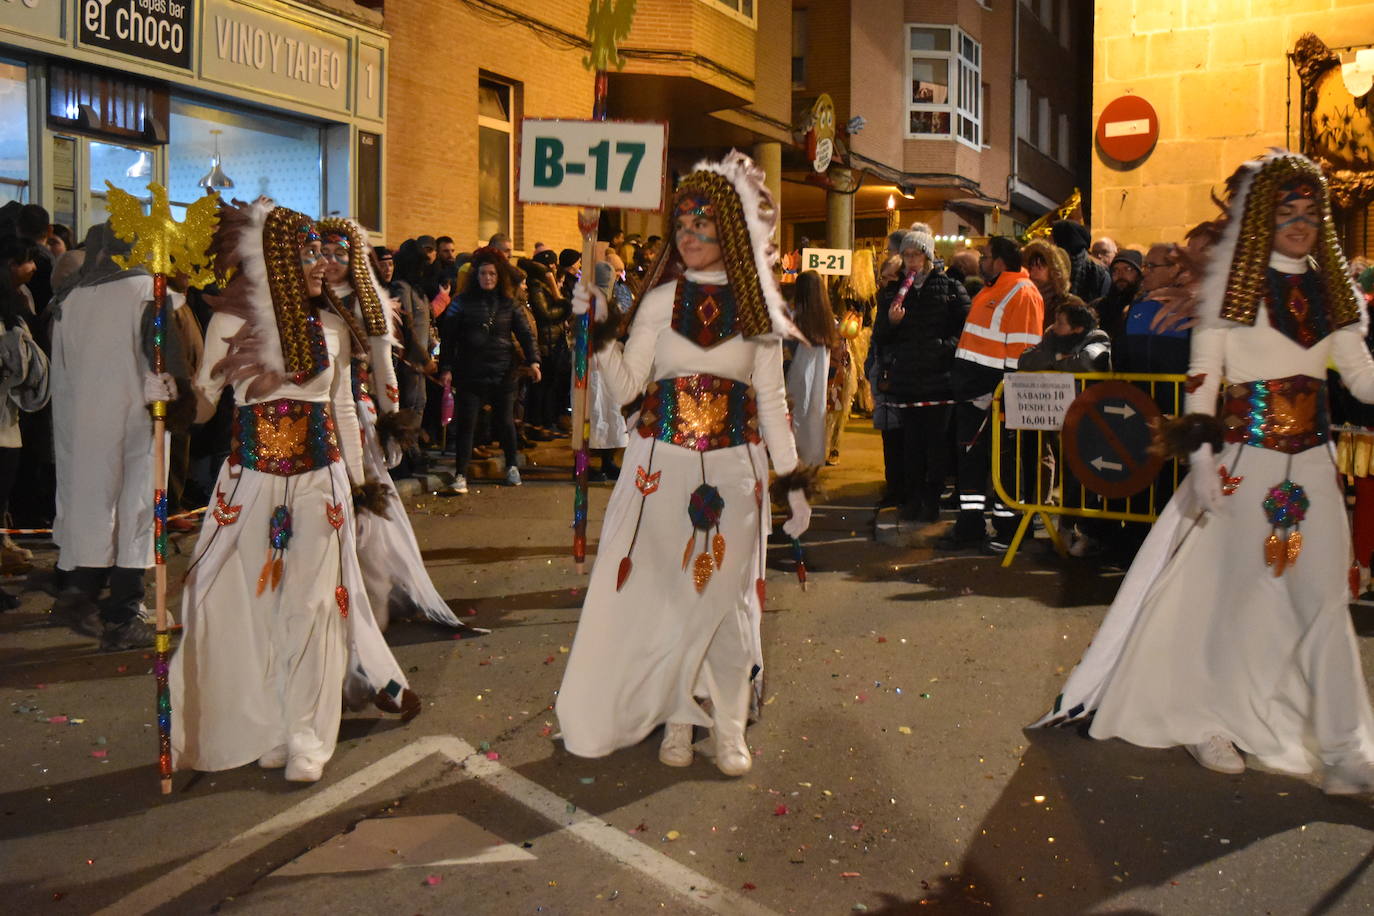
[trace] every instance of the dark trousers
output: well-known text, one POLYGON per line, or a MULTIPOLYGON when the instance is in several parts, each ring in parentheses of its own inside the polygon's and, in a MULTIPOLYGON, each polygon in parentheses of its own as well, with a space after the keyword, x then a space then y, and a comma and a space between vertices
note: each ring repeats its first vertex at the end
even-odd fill
POLYGON ((482 407, 487 404, 492 406, 491 427, 501 445, 508 468, 516 465, 516 433, 513 416, 515 386, 512 379, 497 382, 477 383, 455 380, 454 390, 455 406, 454 427, 456 452, 456 474, 465 475, 467 466, 471 459, 474 435, 482 407))
POLYGON ((883 453, 885 480, 885 492, 883 498, 885 504, 896 506, 904 505, 907 499, 906 490, 906 464, 904 458, 905 443, 903 430, 899 427, 894 429, 884 429, 880 431, 883 453))
POLYGON ((948 431, 953 406, 902 407, 902 425, 899 431, 902 438, 902 454, 905 504, 913 512, 927 511, 938 512, 940 498, 948 472, 948 431))
POLYGON ((17 478, 23 449, 16 447, 14 448, 0 448, 0 523, 4 523, 9 510, 10 496, 17 478))
POLYGON ((76 588, 92 601, 98 604, 102 620, 108 624, 118 626, 135 617, 145 596, 144 580, 145 570, 120 567, 99 568, 87 567, 78 567, 67 576, 67 586, 76 588), (103 600, 99 600, 99 595, 108 582, 109 596, 103 600))
MULTIPOLYGON (((984 517, 991 482, 992 436, 991 409, 983 409, 970 402, 961 402, 955 406, 956 441, 958 446, 957 485, 960 510, 952 533, 957 539, 970 541, 983 538, 987 532, 984 517)), ((992 509, 994 530, 999 539, 1009 539, 1014 535, 1017 524, 1016 513, 1007 507, 994 494, 992 509)), ((1003 448, 1014 448, 1014 433, 1004 433, 1003 448)), ((1003 463, 1009 474, 1014 474, 1013 462, 1005 457, 1003 463)))
POLYGON ((427 398, 426 386, 427 382, 425 376, 411 367, 408 363, 397 361, 396 366, 396 374, 398 382, 400 408, 413 410, 418 416, 424 416, 427 398))

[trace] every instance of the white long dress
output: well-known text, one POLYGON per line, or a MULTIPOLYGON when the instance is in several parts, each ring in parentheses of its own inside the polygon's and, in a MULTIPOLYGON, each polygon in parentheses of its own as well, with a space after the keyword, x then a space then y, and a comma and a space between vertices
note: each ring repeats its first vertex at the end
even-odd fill
MULTIPOLYGON (((396 697, 408 684, 373 617, 356 552, 350 479, 362 481, 360 438, 348 371, 349 331, 342 319, 325 312, 320 317, 331 366, 302 385, 285 383, 262 399, 246 399, 247 379, 234 385, 237 405, 289 400, 327 405, 342 459, 292 476, 280 476, 226 463, 218 476, 212 509, 203 525, 183 593, 184 634, 171 664, 172 740, 174 768, 213 771, 239 767, 283 746, 288 754, 320 765, 332 756, 336 743, 346 678, 354 694, 386 690, 396 697), (269 525, 280 505, 290 511, 291 538, 283 551, 280 583, 259 590, 259 577, 270 554, 269 525), (347 590, 346 616, 340 602, 339 587, 347 590)), ((205 356, 195 383, 201 394, 214 403, 223 384, 210 374, 227 352, 226 341, 242 327, 243 319, 216 313, 207 328, 205 356)), ((283 438, 300 432, 278 428, 283 438)))
POLYGON ((799 343, 786 374, 786 386, 791 405, 792 427, 800 462, 814 466, 824 465, 827 456, 827 436, 826 411, 830 352, 826 347, 799 343))
POLYGON ((147 274, 126 277, 96 286, 74 289, 64 300, 52 334, 51 378, 57 498, 53 537, 60 550, 58 564, 64 571, 84 567, 145 568, 153 563, 153 455, 152 422, 144 398, 143 315, 153 296, 153 278, 147 274))
MULTIPOLYGON (((634 744, 663 722, 713 724, 695 697, 711 697, 716 710, 744 722, 753 688, 761 685, 760 622, 768 512, 766 489, 769 453, 779 473, 791 472, 798 462, 787 419, 780 340, 735 337, 705 349, 672 329, 675 283, 653 289, 641 303, 627 340, 595 355, 594 368, 623 404, 633 401, 655 380, 705 374, 753 385, 762 442, 700 451, 631 432, 622 471, 608 504, 589 587, 556 706, 566 749, 579 756, 598 757, 634 744), (687 504, 703 481, 718 489, 724 503, 718 530, 725 542, 723 562, 699 593, 690 568, 683 570, 683 547, 694 532, 687 504), (616 580, 627 555, 633 564, 620 590, 616 580)), ((686 272, 688 281, 724 285, 725 274, 686 272)), ((700 532, 695 532, 694 556, 706 547, 700 532)))
MULTIPOLYGON (((360 362, 354 361, 353 391, 362 440, 363 460, 367 478, 380 484, 386 492, 387 516, 382 517, 363 512, 358 519, 358 552, 373 613, 383 631, 388 626, 392 609, 414 608, 431 621, 459 629, 465 626, 439 594, 427 571, 405 507, 391 479, 388 469, 400 462, 401 454, 385 455, 376 427, 378 416, 399 411, 399 390, 391 354, 391 341, 385 336, 370 336, 368 340, 371 369, 366 379, 359 376, 360 362)), ((356 297, 346 290, 345 303, 363 321, 356 297)))
MULTIPOLYGON (((1303 774, 1319 766, 1374 760, 1374 722, 1348 609, 1347 573, 1352 553, 1345 507, 1329 445, 1292 454, 1235 443, 1225 445, 1215 461, 1243 480, 1217 513, 1198 513, 1186 484, 1172 499, 1147 538, 1098 633, 1050 712, 1037 726, 1092 717, 1093 738, 1119 737, 1147 748, 1197 744, 1215 735, 1231 741, 1268 767, 1303 774), (1305 543, 1296 564, 1278 577, 1264 564, 1263 543, 1272 528, 1261 506, 1268 490, 1287 478, 1303 486, 1312 504, 1300 529, 1305 543)), ((1346 386, 1361 400, 1374 401, 1374 366, 1358 325, 1340 329, 1306 350, 1271 327, 1263 309, 1254 325, 1194 330, 1190 374, 1206 376, 1187 401, 1187 411, 1213 413, 1221 377, 1231 384, 1302 375, 1323 380, 1328 362, 1333 360, 1346 386)))

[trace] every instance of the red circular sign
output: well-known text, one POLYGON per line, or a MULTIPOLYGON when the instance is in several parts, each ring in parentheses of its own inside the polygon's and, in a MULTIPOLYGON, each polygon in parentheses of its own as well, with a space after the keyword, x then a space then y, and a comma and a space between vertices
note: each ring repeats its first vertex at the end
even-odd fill
POLYGON ((1108 104, 1099 117, 1096 133, 1096 141, 1105 155, 1121 163, 1132 163, 1145 157, 1153 148, 1159 137, 1159 121, 1153 106, 1142 97, 1129 95, 1119 97, 1108 104))

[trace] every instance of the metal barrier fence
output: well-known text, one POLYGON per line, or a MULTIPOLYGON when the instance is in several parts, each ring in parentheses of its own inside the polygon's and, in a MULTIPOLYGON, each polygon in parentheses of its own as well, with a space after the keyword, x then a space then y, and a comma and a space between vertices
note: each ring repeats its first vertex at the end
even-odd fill
MULTIPOLYGON (((1056 551, 1065 556, 1067 551, 1053 516, 1063 516, 1153 524, 1185 473, 1176 460, 1164 459, 1146 486, 1127 496, 1105 496, 1090 489, 1068 472, 1062 430, 1008 430, 1004 424, 1004 382, 996 388, 991 409, 992 481, 998 497, 1008 508, 1022 512, 1021 520, 1002 560, 1003 567, 1010 566, 1034 518, 1039 517, 1056 551)), ((1107 381, 1126 382, 1143 391, 1165 416, 1179 416, 1183 411, 1185 375, 1120 373, 1074 373, 1076 399, 1094 385, 1107 381)))

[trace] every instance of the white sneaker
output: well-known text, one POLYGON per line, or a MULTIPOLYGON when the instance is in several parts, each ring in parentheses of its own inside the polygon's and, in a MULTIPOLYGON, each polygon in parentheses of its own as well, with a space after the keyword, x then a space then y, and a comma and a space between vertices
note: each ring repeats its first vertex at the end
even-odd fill
POLYGON ((685 767, 691 765, 693 758, 692 742, 693 726, 689 723, 675 723, 669 722, 664 725, 664 734, 659 751, 659 759, 664 765, 675 767, 685 767))
POLYGON ((1360 761, 1353 763, 1337 764, 1326 767, 1323 774, 1322 789, 1328 795, 1354 795, 1374 793, 1374 762, 1360 761))
POLYGON ((323 763, 312 761, 302 756, 293 756, 287 761, 285 771, 285 780, 293 782, 318 782, 322 776, 323 763))
POLYGON ((517 487, 522 485, 521 477, 517 467, 513 465, 507 470, 503 483, 507 486, 517 487))
POLYGON ((752 759, 743 734, 726 736, 718 727, 715 731, 715 761, 719 771, 728 776, 740 776, 750 771, 752 764, 752 759))
POLYGON ((1231 742, 1219 736, 1210 736, 1204 743, 1184 746, 1198 763, 1210 770, 1226 774, 1242 774, 1246 769, 1244 760, 1231 742))
POLYGON ((466 495, 468 491, 467 481, 464 475, 457 475, 452 484, 444 488, 440 491, 439 495, 444 496, 466 495))
POLYGON ((285 766, 287 762, 287 749, 285 745, 279 745, 266 752, 258 759, 257 764, 264 769, 279 769, 285 766))

